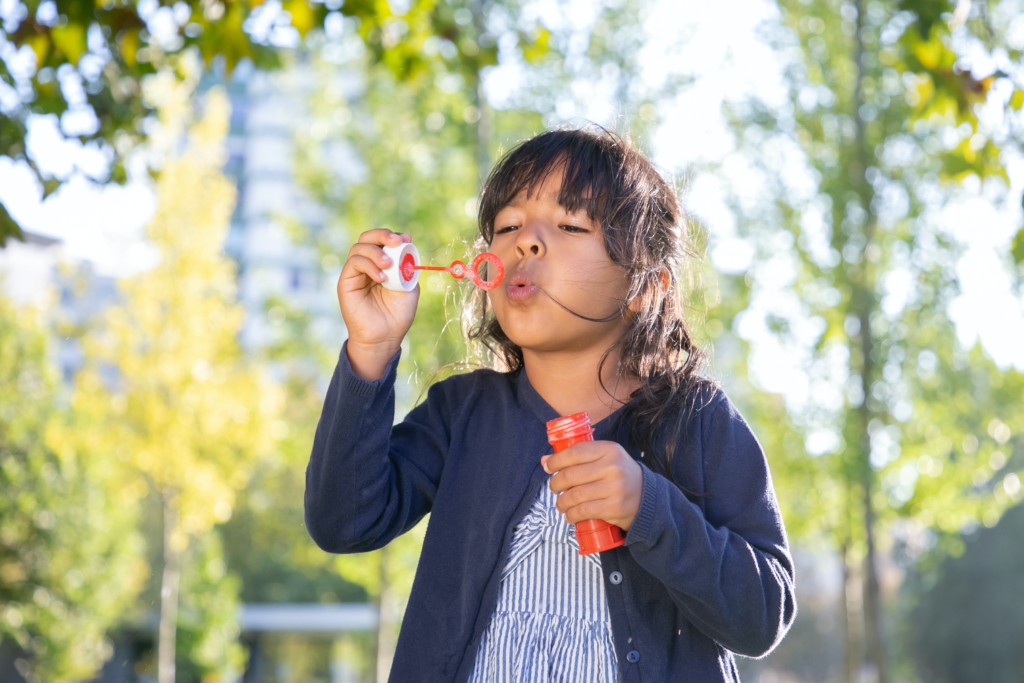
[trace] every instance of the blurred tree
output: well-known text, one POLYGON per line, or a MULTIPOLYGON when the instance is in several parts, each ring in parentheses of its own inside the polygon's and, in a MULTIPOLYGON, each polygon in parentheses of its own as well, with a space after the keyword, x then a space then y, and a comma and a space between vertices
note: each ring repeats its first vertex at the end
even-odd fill
MULTIPOLYGON (((125 182, 124 157, 144 138, 143 120, 153 112, 141 88, 141 80, 184 51, 198 50, 207 66, 217 65, 228 75, 243 58, 264 69, 280 65, 280 49, 297 46, 307 35, 333 31, 345 18, 351 20, 375 63, 382 63, 399 78, 411 77, 427 68, 428 60, 445 60, 454 71, 478 72, 482 65, 496 63, 497 49, 494 38, 447 4, 431 0, 411 0, 403 12, 397 4, 367 0, 267 0, 179 0, 175 2, 110 0, 92 3, 69 0, 18 0, 2 5, 0 41, 0 112, 4 116, 0 131, 0 154, 29 164, 42 186, 44 199, 64 181, 42 172, 26 148, 28 118, 33 115, 55 115, 60 117, 64 134, 86 143, 97 143, 111 159, 109 181, 125 182), (439 48, 430 55, 427 44, 439 48)), ((16 222, 0 204, 0 243, 22 234, 16 222)), ((546 37, 543 32, 519 35, 521 42, 543 45, 546 37)))
MULTIPOLYGON (((157 190, 157 210, 145 232, 160 253, 159 263, 152 269, 122 282, 123 303, 108 310, 103 327, 86 338, 87 366, 79 375, 73 404, 87 425, 80 437, 96 450, 115 449, 162 497, 164 539, 159 646, 159 681, 173 683, 175 667, 175 637, 178 621, 189 622, 178 610, 182 555, 191 541, 209 534, 213 525, 229 520, 237 492, 248 483, 254 464, 273 455, 271 448, 285 426, 275 419, 280 399, 277 389, 241 353, 237 339, 243 312, 235 302, 234 264, 221 253, 235 192, 222 173, 228 102, 220 89, 207 93, 203 118, 193 122, 193 92, 202 66, 192 53, 183 53, 172 68, 163 68, 145 84, 146 96, 159 113, 161 126, 151 136, 153 147, 166 155, 157 190)), ((223 602, 232 585, 219 570, 219 551, 212 546, 197 554, 196 586, 216 580, 220 592, 209 592, 211 602, 196 594, 190 597, 194 606, 220 622, 219 635, 209 631, 193 649, 194 661, 241 668, 242 649, 226 635, 233 605, 223 602)))
POLYGON ((938 683, 970 683, 978 680, 993 683, 1014 683, 1024 679, 1024 654, 1020 646, 1024 639, 1024 614, 1016 597, 1024 593, 1024 548, 1019 541, 1024 535, 1024 507, 1017 507, 1007 513, 994 528, 981 530, 966 540, 966 552, 960 557, 942 557, 940 565, 910 574, 905 591, 912 604, 907 615, 904 635, 921 679, 938 683))
POLYGON ((317 381, 334 356, 315 342, 310 327, 312 321, 309 313, 289 307, 282 299, 272 298, 266 302, 267 309, 281 314, 280 335, 265 350, 268 359, 282 379, 285 399, 281 418, 288 428, 278 443, 279 458, 263 460, 255 467, 250 484, 239 495, 232 519, 223 526, 222 533, 228 566, 242 581, 241 599, 245 602, 366 602, 367 594, 360 586, 347 582, 323 562, 323 554, 305 531, 303 505, 306 467, 323 398, 317 381))
POLYGON ((222 680, 227 681, 238 680, 244 669, 244 654, 238 641, 240 633, 237 618, 239 607, 239 577, 227 572, 219 533, 207 533, 194 537, 181 559, 180 603, 176 643, 177 660, 184 663, 184 670, 177 671, 176 680, 194 680, 199 681, 222 680), (188 669, 194 669, 193 675, 188 676, 188 669))
MULTIPOLYGON (((289 306, 284 300, 272 296, 265 304, 279 322, 278 334, 265 351, 278 376, 282 376, 286 398, 281 418, 288 426, 286 435, 278 442, 279 458, 263 461, 256 466, 250 484, 240 493, 231 520, 222 526, 227 565, 242 581, 240 598, 245 602, 369 602, 381 607, 380 559, 370 558, 367 567, 356 567, 373 577, 367 582, 363 574, 340 571, 331 563, 325 563, 323 554, 305 531, 303 506, 306 468, 323 399, 321 379, 336 358, 336 350, 326 350, 312 333, 313 318, 309 313, 289 306)), ((360 674, 360 681, 377 681, 378 641, 393 642, 394 617, 384 621, 384 634, 349 634, 334 645, 343 649, 343 659, 360 674)), ((383 603, 393 610, 395 594, 402 600, 418 554, 418 542, 410 565, 409 550, 402 554, 401 564, 384 571, 385 582, 397 585, 383 603)), ((298 657, 310 665, 317 651, 287 638, 283 641, 261 642, 273 654, 298 657)), ((300 681, 302 672, 292 671, 293 678, 300 681)), ((386 660, 380 670, 387 672, 386 660)))
MULTIPOLYGON (((941 171, 942 176, 962 180, 972 174, 984 179, 991 175, 1005 175, 1005 161, 999 149, 1012 138, 1019 139, 1022 122, 1019 112, 1024 108, 1024 83, 1019 73, 1004 71, 1010 65, 1019 64, 1024 52, 1024 44, 1013 34, 1018 24, 1012 20, 1024 10, 1019 0, 948 1, 922 0, 900 0, 895 8, 912 14, 914 21, 909 24, 900 39, 902 49, 901 60, 894 65, 901 74, 913 75, 917 79, 909 78, 911 121, 930 121, 936 116, 970 126, 970 135, 964 134, 955 149, 947 151, 941 171), (991 119, 1002 109, 1003 131, 979 129, 979 118, 984 108, 991 119), (985 64, 989 58, 994 60, 994 69, 985 64)), ((1022 225, 1011 242, 1011 255, 1017 266, 1024 266, 1024 229, 1022 225)))
POLYGON ((15 665, 27 681, 75 681, 90 677, 110 654, 111 646, 104 634, 132 604, 146 575, 146 567, 140 556, 142 540, 134 528, 133 505, 140 495, 136 489, 123 486, 116 461, 75 449, 62 435, 66 416, 59 414, 56 372, 48 360, 47 333, 31 310, 15 308, 0 298, 0 491, 0 640, 16 643, 24 655, 15 665))
POLYGON ((748 341, 764 335, 789 349, 800 349, 808 370, 789 384, 804 390, 784 408, 778 399, 750 392, 766 447, 774 450, 772 466, 781 491, 791 491, 786 520, 794 536, 824 535, 843 557, 847 640, 844 681, 858 677, 864 648, 880 682, 889 679, 876 556, 876 533, 904 520, 904 528, 935 530, 955 553, 959 530, 996 523, 1002 511, 1023 497, 1017 472, 995 474, 1010 464, 1024 468, 1005 444, 1023 428, 1024 377, 997 367, 981 350, 960 347, 947 308, 960 292, 955 266, 960 247, 935 217, 944 205, 971 195, 960 186, 983 188, 988 200, 1006 200, 1007 186, 1000 146, 1012 141, 1008 120, 1019 103, 1021 85, 1002 74, 973 76, 950 31, 986 33, 973 18, 984 14, 979 5, 959 23, 946 3, 803 1, 781 2, 783 26, 773 37, 777 49, 793 56, 788 69, 789 103, 776 111, 750 102, 732 110, 742 160, 732 165, 752 174, 730 200, 741 229, 757 245, 753 268, 742 280, 725 278, 721 290, 736 293, 748 307, 740 313, 733 302, 715 324, 719 336, 727 325, 748 341), (995 126, 978 118, 981 104, 1007 114, 995 126), (863 590, 856 586, 855 563, 862 563, 863 590))

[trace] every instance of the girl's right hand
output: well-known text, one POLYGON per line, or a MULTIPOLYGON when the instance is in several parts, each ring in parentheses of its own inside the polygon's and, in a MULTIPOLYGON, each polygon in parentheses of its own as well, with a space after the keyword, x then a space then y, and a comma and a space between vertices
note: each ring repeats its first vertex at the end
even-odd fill
POLYGON ((411 242, 411 236, 395 233, 385 229, 375 229, 363 233, 352 247, 339 278, 337 290, 340 307, 349 335, 347 348, 350 364, 357 375, 371 382, 381 377, 389 361, 398 350, 414 319, 419 296, 419 286, 411 292, 393 291, 378 285, 385 279, 382 269, 390 266, 390 260, 383 252, 382 246, 397 246, 404 242, 411 242))

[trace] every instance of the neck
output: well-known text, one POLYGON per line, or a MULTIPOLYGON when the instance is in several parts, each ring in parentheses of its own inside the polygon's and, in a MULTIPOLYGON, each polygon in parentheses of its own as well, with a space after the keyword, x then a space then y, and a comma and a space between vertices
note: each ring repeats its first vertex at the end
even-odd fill
POLYGON ((629 400, 629 395, 640 385, 639 378, 617 374, 618 352, 614 351, 609 354, 602 369, 603 389, 598 379, 598 371, 604 351, 600 349, 591 349, 580 351, 538 352, 523 348, 524 368, 531 385, 544 400, 562 416, 584 411, 588 413, 593 424, 609 415, 629 400))

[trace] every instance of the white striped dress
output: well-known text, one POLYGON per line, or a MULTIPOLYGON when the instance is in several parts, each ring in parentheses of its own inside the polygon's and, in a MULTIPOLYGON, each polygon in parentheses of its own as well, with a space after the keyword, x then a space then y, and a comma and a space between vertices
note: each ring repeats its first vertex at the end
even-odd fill
POLYGON ((514 528, 509 558, 502 572, 497 607, 479 645, 469 683, 613 683, 616 679, 616 660, 599 553, 581 556, 573 528, 555 506, 556 496, 549 488, 549 477, 542 486, 532 507, 514 528))

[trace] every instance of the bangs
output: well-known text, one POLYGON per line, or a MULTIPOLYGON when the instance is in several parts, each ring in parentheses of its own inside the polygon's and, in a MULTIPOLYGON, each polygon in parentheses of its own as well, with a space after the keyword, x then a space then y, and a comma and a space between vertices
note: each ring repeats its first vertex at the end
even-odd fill
POLYGON ((492 241, 495 216, 504 208, 509 205, 516 196, 525 191, 527 199, 533 197, 550 174, 565 171, 556 202, 569 213, 585 211, 591 220, 606 229, 613 202, 621 196, 624 155, 615 140, 604 130, 602 136, 586 130, 557 130, 545 133, 521 143, 506 154, 492 171, 485 184, 478 218, 480 232, 489 245, 492 241))

